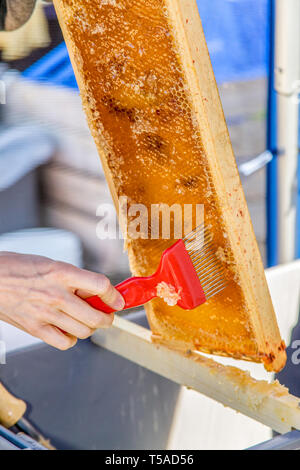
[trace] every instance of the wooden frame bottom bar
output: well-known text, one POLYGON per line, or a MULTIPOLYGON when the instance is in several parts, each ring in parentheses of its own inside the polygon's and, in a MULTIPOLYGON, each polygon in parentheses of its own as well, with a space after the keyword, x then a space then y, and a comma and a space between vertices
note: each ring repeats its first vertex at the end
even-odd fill
POLYGON ((172 350, 163 345, 152 342, 151 331, 116 315, 113 327, 108 330, 97 330, 92 337, 93 343, 136 363, 174 382, 195 390, 245 415, 258 421, 280 433, 285 433, 295 429, 300 430, 300 414, 299 399, 289 394, 287 389, 276 382, 270 383, 253 379, 250 374, 235 367, 223 365, 211 359, 197 353, 172 350))

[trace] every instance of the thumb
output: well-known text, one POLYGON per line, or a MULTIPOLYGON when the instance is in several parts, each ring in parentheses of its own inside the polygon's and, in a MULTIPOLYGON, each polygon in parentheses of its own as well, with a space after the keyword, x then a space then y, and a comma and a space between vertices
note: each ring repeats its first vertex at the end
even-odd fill
POLYGON ((75 290, 77 295, 83 299, 96 295, 100 297, 107 305, 118 311, 123 309, 125 305, 125 302, 122 296, 113 286, 108 278, 102 274, 94 273, 87 270, 81 269, 72 266, 67 269, 64 277, 67 282, 68 286, 75 290))
POLYGON ((116 310, 121 310, 125 307, 125 302, 123 298, 114 287, 111 284, 111 286, 107 292, 100 295, 92 292, 89 292, 85 290, 77 289, 75 290, 75 294, 79 297, 84 300, 91 297, 95 295, 101 298, 101 299, 106 305, 110 306, 116 310), (120 297, 121 296, 121 301, 119 301, 118 297, 118 293, 120 297))

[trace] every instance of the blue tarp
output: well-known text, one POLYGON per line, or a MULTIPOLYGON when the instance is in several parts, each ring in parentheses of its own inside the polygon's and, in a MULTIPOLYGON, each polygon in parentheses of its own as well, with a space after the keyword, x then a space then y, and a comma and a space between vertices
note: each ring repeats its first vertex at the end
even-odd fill
POLYGON ((267 68, 268 42, 267 27, 268 9, 267 0, 197 0, 198 7, 217 81, 219 82, 257 78, 266 74, 267 68))
MULTIPOLYGON (((268 46, 267 41, 267 0, 198 0, 198 5, 217 81, 221 83, 225 81, 254 79, 266 74, 268 46)), ((65 44, 63 43, 53 50, 24 72, 24 76, 36 80, 45 81, 54 85, 60 85, 72 88, 77 87, 65 44)))

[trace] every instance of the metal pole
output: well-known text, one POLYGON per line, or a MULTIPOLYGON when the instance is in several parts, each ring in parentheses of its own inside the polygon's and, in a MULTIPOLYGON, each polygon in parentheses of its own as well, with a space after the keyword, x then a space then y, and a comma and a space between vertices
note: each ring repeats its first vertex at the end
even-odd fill
POLYGON ((276 100, 277 96, 274 87, 274 66, 275 22, 275 0, 268 0, 268 21, 269 29, 268 34, 269 52, 268 75, 268 92, 267 115, 267 140, 266 145, 267 150, 271 152, 273 158, 267 166, 267 196, 266 207, 267 229, 267 261, 269 268, 278 264, 278 231, 277 208, 278 204, 277 179, 277 123, 276 119, 277 113, 277 104, 276 100))
POLYGON ((278 176, 278 226, 279 248, 279 262, 283 263, 291 261, 296 257, 296 231, 297 197, 298 143, 300 73, 300 0, 276 0, 275 43, 275 89, 277 93, 277 132, 278 176))

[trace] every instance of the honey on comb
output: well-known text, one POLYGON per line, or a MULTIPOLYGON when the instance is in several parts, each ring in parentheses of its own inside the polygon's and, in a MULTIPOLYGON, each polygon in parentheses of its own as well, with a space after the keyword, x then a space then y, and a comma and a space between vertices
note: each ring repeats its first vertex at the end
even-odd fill
MULTIPOLYGON (((231 249, 224 228, 222 211, 216 193, 200 132, 197 125, 183 69, 171 30, 164 0, 61 0, 65 7, 68 33, 75 49, 75 60, 85 86, 83 101, 88 109, 89 119, 96 141, 106 143, 106 160, 117 196, 127 196, 129 201, 146 205, 150 213, 152 204, 205 204, 205 223, 212 233, 215 245, 219 247, 220 261, 226 268, 227 288, 199 308, 187 313, 178 307, 169 307, 160 299, 155 299, 147 311, 152 330, 161 341, 172 341, 190 348, 245 358, 256 361, 262 360, 252 328, 231 249)), ((175 240, 129 240, 128 248, 131 267, 135 275, 151 275, 156 269, 162 253, 175 240)))

